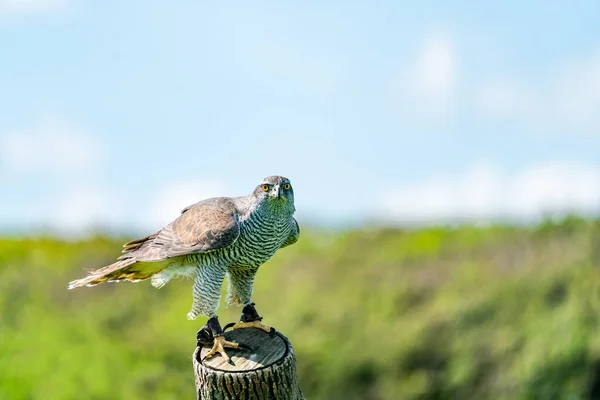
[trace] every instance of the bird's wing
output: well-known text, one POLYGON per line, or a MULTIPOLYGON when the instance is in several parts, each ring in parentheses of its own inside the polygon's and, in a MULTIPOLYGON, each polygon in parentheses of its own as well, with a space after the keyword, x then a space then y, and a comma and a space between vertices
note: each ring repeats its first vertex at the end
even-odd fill
POLYGON ((134 258, 139 261, 153 261, 185 255, 213 251, 232 245, 240 235, 237 207, 230 198, 212 198, 195 204, 184 209, 178 218, 158 232, 147 237, 129 242, 124 245, 124 254, 119 259, 134 258))
POLYGON ((285 247, 293 244, 297 242, 299 238, 300 232, 299 226, 297 222, 294 217, 293 221, 293 225, 291 230, 288 236, 280 248, 284 248, 285 247))

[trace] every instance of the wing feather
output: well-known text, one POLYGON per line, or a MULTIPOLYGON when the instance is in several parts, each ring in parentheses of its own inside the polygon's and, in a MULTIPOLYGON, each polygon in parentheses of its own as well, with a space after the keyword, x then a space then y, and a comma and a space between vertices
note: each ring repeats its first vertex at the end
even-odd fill
POLYGON ((281 246, 280 249, 288 246, 293 244, 297 242, 299 238, 300 232, 299 226, 296 220, 297 219, 293 219, 293 225, 291 230, 288 236, 284 242, 281 246))
POLYGON ((131 241, 123 245, 123 253, 115 263, 91 272, 84 278, 70 282, 69 289, 84 286, 92 286, 105 282, 127 280, 134 281, 147 279, 163 270, 168 264, 168 259, 189 254, 213 251, 232 245, 240 235, 240 229, 237 208, 234 202, 228 198, 214 198, 199 202, 183 210, 181 215, 174 221, 159 231, 151 235, 131 241))
POLYGON ((139 261, 153 261, 197 253, 213 251, 232 245, 240 234, 239 222, 237 208, 234 202, 228 198, 212 198, 195 204, 184 209, 178 218, 158 232, 145 238, 132 241, 124 245, 124 254, 119 259, 134 257, 139 261))

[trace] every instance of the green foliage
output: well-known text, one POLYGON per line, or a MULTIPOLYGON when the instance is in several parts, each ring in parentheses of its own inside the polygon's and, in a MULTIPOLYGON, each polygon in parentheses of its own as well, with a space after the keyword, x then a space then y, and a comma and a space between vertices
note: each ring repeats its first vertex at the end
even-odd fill
MULTIPOLYGON (((254 299, 264 319, 287 335, 296 349, 301 386, 308 399, 600 399, 600 221, 568 218, 563 221, 548 220, 534 228, 496 227, 431 228, 419 230, 367 229, 339 234, 304 231, 299 243, 281 251, 259 271, 254 299)), ((206 320, 188 321, 185 316, 191 304, 191 282, 175 281, 157 291, 148 282, 111 284, 66 291, 68 281, 83 276, 83 271, 111 263, 124 239, 97 238, 75 243, 49 239, 0 239, 0 399, 144 399, 149 398, 172 399, 195 398, 191 357, 195 344, 195 332, 206 320)), ((240 309, 220 309, 222 324, 238 319, 240 309)))

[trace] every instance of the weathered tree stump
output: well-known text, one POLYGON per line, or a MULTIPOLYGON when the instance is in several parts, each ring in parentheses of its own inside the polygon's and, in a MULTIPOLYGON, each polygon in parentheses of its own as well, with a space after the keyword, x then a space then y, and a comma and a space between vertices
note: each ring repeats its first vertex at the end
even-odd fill
POLYGON ((201 361, 210 348, 205 346, 197 348, 193 356, 193 363, 198 400, 270 399, 285 400, 305 400, 298 384, 294 352, 288 339, 280 333, 270 334, 258 329, 249 328, 229 331, 225 333, 226 340, 248 345, 253 350, 225 348, 235 365, 228 364, 221 355, 216 355, 202 362, 201 361))

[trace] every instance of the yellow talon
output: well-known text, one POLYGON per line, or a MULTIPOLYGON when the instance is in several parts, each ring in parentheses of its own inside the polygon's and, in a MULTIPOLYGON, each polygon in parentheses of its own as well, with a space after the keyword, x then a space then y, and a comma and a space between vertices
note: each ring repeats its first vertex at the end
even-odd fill
POLYGON ((238 343, 226 341, 223 335, 219 335, 214 337, 214 342, 213 346, 209 352, 205 355, 204 359, 207 359, 214 355, 218 353, 229 363, 232 364, 230 357, 225 353, 225 347, 233 348, 236 349, 240 349, 240 345, 238 343))
POLYGON ((250 322, 241 322, 241 321, 232 326, 233 329, 254 328, 261 329, 268 333, 271 333, 272 327, 263 324, 258 320, 250 322))

